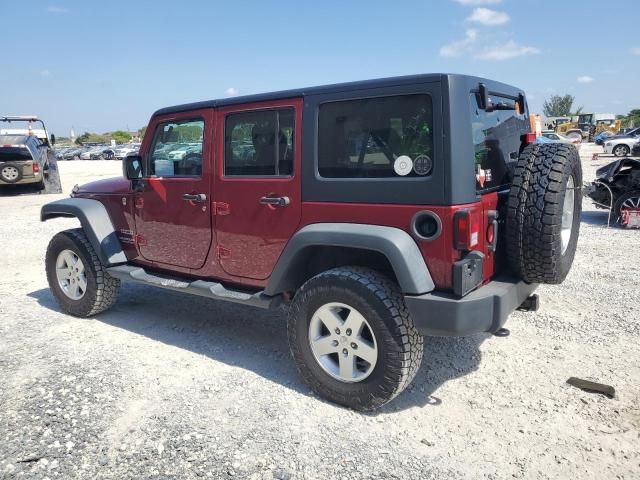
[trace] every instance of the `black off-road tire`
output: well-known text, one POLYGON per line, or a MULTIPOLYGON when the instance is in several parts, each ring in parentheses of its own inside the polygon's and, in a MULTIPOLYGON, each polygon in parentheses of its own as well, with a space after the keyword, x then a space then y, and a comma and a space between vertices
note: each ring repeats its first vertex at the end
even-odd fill
POLYGON ((17 164, 8 162, 6 163, 0 163, 0 179, 7 183, 11 184, 19 182, 23 177, 23 167, 17 164), (16 169, 18 173, 16 177, 12 179, 4 176, 2 170, 8 167, 12 167, 16 169))
POLYGON ((614 220, 615 224, 623 228, 627 228, 622 222, 622 216, 621 212, 622 208, 624 202, 630 199, 640 199, 640 190, 636 190, 634 191, 630 191, 620 195, 615 201, 613 210, 614 220))
POLYGON ((120 285, 120 280, 114 278, 109 275, 82 229, 78 228, 60 232, 53 237, 48 246, 45 260, 47 277, 50 288, 62 310, 66 313, 79 317, 90 317, 109 309, 116 301, 120 285), (59 253, 67 249, 73 251, 84 263, 87 282, 87 290, 79 300, 73 300, 64 293, 58 282, 56 274, 56 263, 59 253))
POLYGON ((423 337, 416 329, 397 286, 387 278, 374 270, 358 267, 340 267, 322 273, 308 280, 296 293, 288 315, 288 337, 292 355, 303 379, 317 394, 333 402, 361 411, 373 410, 387 403, 403 391, 414 378, 420 366, 423 354, 423 337), (378 348, 378 357, 375 367, 366 379, 354 383, 348 383, 332 377, 323 370, 313 355, 309 339, 309 327, 312 316, 321 306, 332 302, 340 302, 353 307, 367 319, 374 333, 378 348))
POLYGON ((530 144, 523 150, 515 167, 514 177, 509 196, 506 222, 507 244, 507 253, 510 266, 515 273, 529 283, 559 284, 564 280, 570 269, 574 258, 578 239, 582 202, 582 170, 578 152, 573 145, 553 143, 551 144, 530 144), (574 195, 574 206, 572 228, 566 250, 562 253, 562 220, 565 195, 574 195), (572 192, 566 189, 569 176, 573 177, 574 188, 572 192))

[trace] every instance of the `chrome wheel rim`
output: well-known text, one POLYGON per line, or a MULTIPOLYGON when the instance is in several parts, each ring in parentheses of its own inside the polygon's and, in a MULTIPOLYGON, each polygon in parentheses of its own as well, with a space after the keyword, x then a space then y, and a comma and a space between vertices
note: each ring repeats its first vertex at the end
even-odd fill
POLYGON ((359 382, 367 378, 373 371, 377 362, 378 352, 375 335, 369 323, 359 311, 349 305, 334 302, 323 305, 313 314, 309 326, 309 341, 312 353, 316 361, 323 370, 333 378, 346 383, 352 383, 359 382))
POLYGON ((87 288, 87 282, 84 264, 77 254, 67 249, 60 252, 56 261, 56 275, 59 287, 67 297, 73 300, 80 300, 86 292, 87 288))
POLYGON ((19 174, 18 169, 12 166, 7 166, 2 169, 2 175, 5 179, 10 180, 15 180, 18 176, 19 174))
POLYGON ((626 148, 623 146, 617 146, 614 151, 614 154, 617 156, 621 156, 626 154, 626 148))
POLYGON ((566 183, 565 194, 563 206, 562 219, 561 239, 562 247, 562 255, 566 252, 571 239, 573 222, 575 202, 574 186, 574 181, 572 176, 569 176, 566 183))

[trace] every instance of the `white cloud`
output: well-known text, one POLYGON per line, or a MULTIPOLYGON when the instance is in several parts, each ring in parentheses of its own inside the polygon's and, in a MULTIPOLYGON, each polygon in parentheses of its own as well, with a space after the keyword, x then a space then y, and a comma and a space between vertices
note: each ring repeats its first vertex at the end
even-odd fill
POLYGON ((467 6, 474 6, 483 5, 498 4, 502 2, 502 0, 454 0, 458 3, 467 6))
POLYGON ((48 12, 53 13, 67 13, 69 10, 67 8, 56 6, 49 6, 47 9, 48 12))
POLYGON ((634 47, 630 49, 630 52, 635 55, 640 55, 640 47, 634 47))
POLYGON ((510 21, 510 17, 504 12, 497 11, 486 8, 475 8, 472 13, 466 20, 469 22, 474 22, 489 26, 493 26, 505 24, 510 21))
POLYGON ((503 45, 490 47, 486 47, 475 55, 475 58, 484 60, 501 61, 510 59, 521 56, 540 54, 541 52, 538 48, 529 46, 520 45, 512 40, 503 45))
POLYGON ((224 91, 225 95, 230 96, 236 96, 239 94, 239 90, 237 88, 233 87, 230 87, 224 91))
POLYGON ((468 29, 465 33, 465 38, 462 40, 452 42, 444 46, 440 50, 440 55, 446 57, 454 57, 459 56, 464 53, 470 50, 471 46, 476 42, 478 35, 478 31, 474 29, 468 29))
POLYGON ((595 80, 591 77, 586 75, 582 76, 580 76, 577 78, 577 82, 579 83, 586 84, 591 83, 595 80))
POLYGON ((39 72, 40 76, 44 77, 48 77, 51 76, 51 72, 49 70, 45 69, 44 69, 39 72))

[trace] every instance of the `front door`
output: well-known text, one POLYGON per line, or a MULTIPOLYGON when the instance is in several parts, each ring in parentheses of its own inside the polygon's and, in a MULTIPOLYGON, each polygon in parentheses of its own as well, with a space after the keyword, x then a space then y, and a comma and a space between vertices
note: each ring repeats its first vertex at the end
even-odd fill
POLYGON ((301 214, 300 175, 302 107, 302 99, 290 99, 219 109, 217 115, 217 138, 222 139, 217 147, 219 159, 215 183, 217 256, 223 269, 230 275, 262 280, 268 277, 287 242, 297 229, 301 214))
POLYGON ((135 239, 140 255, 148 261, 191 269, 197 269, 203 266, 212 243, 211 196, 211 175, 213 163, 211 137, 207 132, 213 133, 213 110, 199 110, 154 120, 148 132, 152 139, 142 156, 145 166, 145 177, 141 182, 140 191, 134 196, 136 233, 135 239))

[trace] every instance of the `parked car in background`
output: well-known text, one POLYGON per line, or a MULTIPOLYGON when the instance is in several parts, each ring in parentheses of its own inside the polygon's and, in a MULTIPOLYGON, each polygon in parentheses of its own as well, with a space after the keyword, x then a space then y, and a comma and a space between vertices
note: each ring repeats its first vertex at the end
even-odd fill
POLYGON ((114 154, 116 159, 121 160, 128 155, 137 153, 139 150, 139 145, 135 144, 130 144, 126 145, 122 145, 118 147, 114 150, 114 154))
POLYGON ((49 170, 48 153, 48 148, 36 136, 20 135, 0 135, 0 186, 10 184, 17 184, 38 183, 40 188, 44 188, 44 178, 45 172, 49 170))
POLYGON ((594 142, 598 145, 603 145, 606 140, 615 135, 611 132, 607 131, 603 131, 595 136, 594 138, 594 142))
POLYGON ((640 160, 629 158, 622 158, 603 166, 596 171, 596 180, 584 188, 584 193, 592 199, 596 207, 601 208, 611 209, 611 223, 616 224, 623 228, 640 228, 640 160))
POLYGON ((542 136, 550 140, 562 143, 566 143, 575 145, 579 150, 582 142, 582 138, 570 138, 558 133, 547 131, 543 131, 542 136))
POLYGON ((616 137, 618 136, 607 139, 604 145, 604 153, 612 154, 618 157, 622 157, 627 156, 631 153, 632 148, 640 141, 640 138, 630 137, 616 137))
POLYGON ((640 157, 640 142, 637 142, 632 148, 631 155, 635 157, 640 157))
POLYGON ((63 159, 66 160, 76 160, 80 159, 80 155, 86 150, 84 147, 74 147, 76 148, 71 148, 65 151, 63 155, 63 159))
POLYGON ((115 151, 113 147, 107 146, 101 146, 103 147, 98 147, 93 150, 90 155, 90 160, 111 160, 115 158, 115 151))

